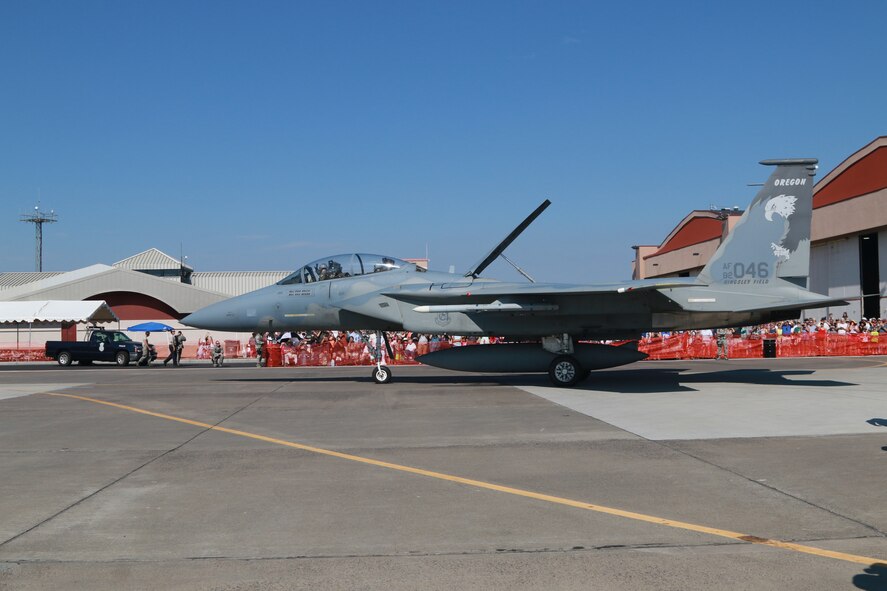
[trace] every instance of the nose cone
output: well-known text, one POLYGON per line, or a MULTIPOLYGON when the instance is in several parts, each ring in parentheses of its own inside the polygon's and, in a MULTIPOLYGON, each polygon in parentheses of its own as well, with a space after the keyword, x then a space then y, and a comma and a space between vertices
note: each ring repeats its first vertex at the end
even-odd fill
POLYGON ((188 315, 181 320, 181 324, 196 328, 215 330, 222 330, 237 329, 239 317, 234 306, 228 301, 222 301, 202 308, 188 315))

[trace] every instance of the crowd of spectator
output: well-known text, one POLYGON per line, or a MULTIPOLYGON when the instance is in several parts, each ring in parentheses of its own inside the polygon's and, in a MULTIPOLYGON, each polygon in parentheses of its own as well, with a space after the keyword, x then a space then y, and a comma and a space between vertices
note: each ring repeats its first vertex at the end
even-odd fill
MULTIPOLYGON (((365 365, 374 363, 380 354, 385 363, 414 363, 416 358, 427 353, 452 347, 480 344, 493 344, 506 341, 496 337, 464 337, 446 334, 422 334, 402 331, 386 333, 389 345, 376 348, 376 333, 371 331, 330 331, 317 331, 264 333, 265 343, 279 346, 282 365, 365 365)), ((640 350, 651 354, 659 346, 678 337, 688 343, 729 340, 734 348, 742 340, 756 341, 791 336, 805 339, 811 336, 853 335, 869 343, 877 343, 881 334, 887 333, 887 318, 860 318, 858 322, 845 312, 837 317, 831 314, 819 319, 811 318, 735 328, 714 330, 708 329, 667 332, 651 332, 643 335, 639 343, 640 350)), ((208 334, 197 340, 196 346, 186 347, 185 356, 220 363, 222 358, 256 358, 256 345, 254 337, 247 341, 227 340, 220 342, 208 334)), ((42 358, 42 347, 33 351, 16 348, 0 352, 0 361, 14 361, 42 358)), ((713 356, 722 357, 720 347, 713 356)))
POLYGON ((887 333, 887 319, 875 318, 861 318, 858 322, 843 313, 839 318, 831 315, 818 319, 813 318, 794 321, 777 322, 731 329, 679 331, 670 333, 649 333, 642 338, 638 345, 639 350, 647 354, 649 359, 695 359, 718 358, 801 357, 883 355, 887 354, 887 337, 879 338, 882 334, 887 333))
MULTIPOLYGON (((446 334, 423 334, 400 331, 386 333, 389 345, 376 347, 376 333, 371 331, 330 331, 276 332, 263 334, 266 345, 279 346, 280 364, 286 366, 309 365, 367 365, 375 362, 380 355, 384 363, 414 363, 416 358, 427 353, 452 347, 480 344, 494 344, 504 340, 494 337, 464 337, 446 334)), ((668 332, 648 333, 640 340, 639 349, 647 351, 678 336, 691 343, 702 341, 718 342, 717 357, 727 357, 726 340, 742 339, 755 341, 790 336, 802 337, 832 335, 858 335, 876 342, 880 334, 887 333, 887 318, 861 318, 858 322, 845 313, 837 317, 830 314, 817 320, 810 318, 714 331, 709 329, 668 332)), ((224 341, 224 355, 229 358, 256 358, 255 336, 247 341, 224 341)), ((203 339, 199 339, 196 354, 197 359, 211 359, 220 346, 208 333, 203 339)))
MULTIPOLYGON (((475 344, 494 344, 500 340, 495 337, 466 337, 444 334, 422 334, 403 331, 399 332, 387 332, 388 346, 377 347, 375 331, 346 331, 331 330, 327 331, 279 332, 263 333, 265 345, 279 345, 283 365, 364 365, 374 362, 379 354, 385 363, 394 362, 411 363, 419 356, 442 349, 475 344)), ((226 357, 252 358, 257 354, 256 339, 253 335, 245 342, 225 341, 226 357)), ((199 340, 196 355, 197 359, 210 359, 215 340, 209 334, 199 340)))
MULTIPOLYGON (((887 333, 887 318, 861 318, 859 322, 849 318, 848 313, 844 312, 841 317, 836 318, 831 314, 818 320, 811 318, 768 323, 760 325, 728 329, 732 338, 771 338, 779 336, 784 336, 804 334, 830 334, 834 335, 861 334, 878 335, 887 333)), ((652 332, 645 335, 643 340, 649 340, 655 338, 667 338, 674 334, 689 334, 695 336, 710 337, 714 335, 714 331, 707 329, 699 330, 667 332, 652 332)))

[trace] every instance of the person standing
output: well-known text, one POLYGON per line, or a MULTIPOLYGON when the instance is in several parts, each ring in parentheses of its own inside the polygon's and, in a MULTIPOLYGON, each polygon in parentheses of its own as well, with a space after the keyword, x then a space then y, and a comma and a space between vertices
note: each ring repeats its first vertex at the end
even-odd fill
POLYGON ((149 366, 151 361, 150 356, 150 344, 149 340, 150 332, 146 331, 143 338, 142 345, 142 354, 137 363, 139 366, 143 365, 144 360, 144 365, 149 366))
POLYGON ((177 365, 176 352, 176 337, 174 329, 170 328, 167 334, 168 349, 169 353, 167 357, 163 360, 163 365, 167 366, 168 362, 172 361, 174 365, 177 365))
POLYGON ((725 328, 719 328, 716 333, 717 349, 717 359, 728 359, 727 337, 729 332, 729 330, 725 328))
POLYGON ((265 338, 262 333, 254 333, 255 345, 256 349, 257 361, 257 367, 262 367, 263 363, 263 356, 264 352, 265 338))
POLYGON ((219 341, 216 341, 214 345, 211 350, 211 359, 213 367, 221 367, 224 359, 224 351, 219 341))
POLYGON ((180 363, 184 346, 184 342, 186 341, 186 337, 183 335, 180 329, 175 337, 175 364, 177 367, 180 363))

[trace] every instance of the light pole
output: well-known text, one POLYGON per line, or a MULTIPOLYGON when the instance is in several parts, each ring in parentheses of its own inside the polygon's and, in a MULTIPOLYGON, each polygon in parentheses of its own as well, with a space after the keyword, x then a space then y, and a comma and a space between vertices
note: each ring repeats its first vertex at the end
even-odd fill
POLYGON ((34 214, 25 214, 21 216, 20 221, 35 224, 36 230, 36 272, 42 272, 42 227, 44 223, 53 223, 59 220, 53 209, 49 213, 41 212, 38 205, 34 207, 34 214))

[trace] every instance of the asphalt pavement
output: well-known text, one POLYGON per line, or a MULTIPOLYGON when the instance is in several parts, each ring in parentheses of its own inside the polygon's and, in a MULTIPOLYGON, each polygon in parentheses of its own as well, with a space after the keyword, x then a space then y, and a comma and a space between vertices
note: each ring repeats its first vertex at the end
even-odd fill
POLYGON ((0 590, 203 589, 681 589, 887 589, 887 511, 883 508, 887 454, 887 359, 855 358, 648 362, 595 373, 575 390, 556 389, 541 375, 473 375, 423 367, 395 367, 392 384, 374 385, 368 368, 258 368, 240 362, 218 369, 191 362, 178 368, 7 364, 0 366, 0 590))

